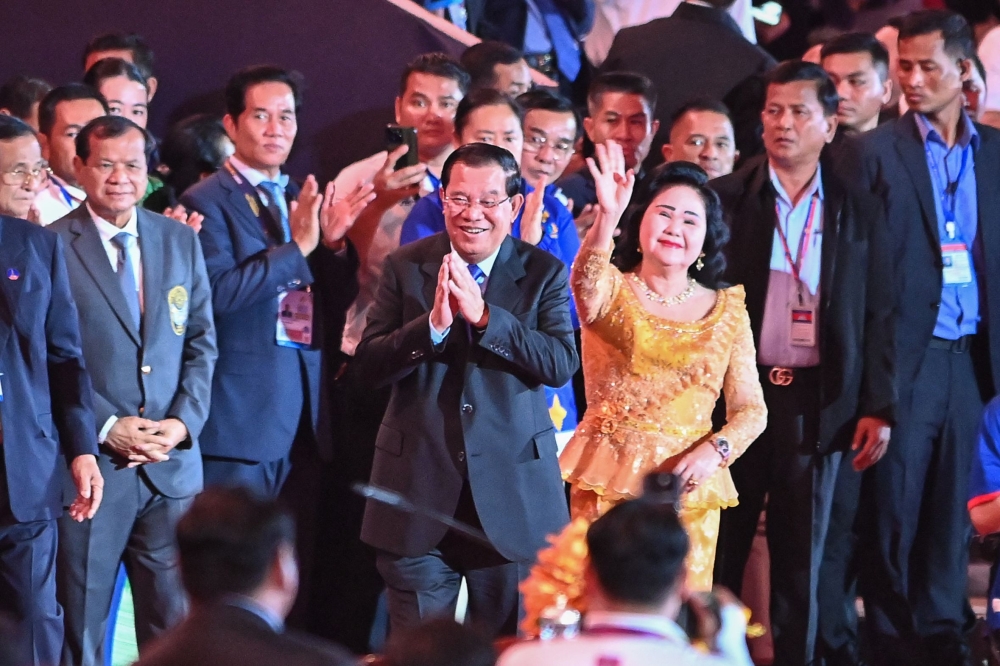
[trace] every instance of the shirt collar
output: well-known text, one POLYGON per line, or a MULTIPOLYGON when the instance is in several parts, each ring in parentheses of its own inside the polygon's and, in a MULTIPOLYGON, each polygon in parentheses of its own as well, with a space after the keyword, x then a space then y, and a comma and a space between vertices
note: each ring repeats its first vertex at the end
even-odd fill
POLYGON ((255 188, 259 186, 261 182, 267 181, 275 182, 280 186, 282 190, 286 189, 289 181, 289 174, 282 173, 273 181, 270 176, 250 167, 238 159, 235 155, 231 155, 229 159, 232 165, 240 174, 244 176, 251 185, 255 188))
POLYGON ((123 232, 127 233, 135 238, 138 238, 137 211, 136 207, 133 207, 130 217, 124 228, 120 228, 96 214, 88 202, 85 204, 90 215, 94 222, 102 241, 106 243, 111 241, 117 235, 123 232))
MULTIPOLYGON (((964 149, 971 144, 974 150, 978 149, 980 139, 978 131, 969 116, 963 108, 959 121, 959 130, 956 143, 964 149)), ((947 147, 943 139, 927 118, 922 114, 914 113, 918 130, 925 145, 925 147, 930 140, 942 146, 947 147)))
POLYGON ((74 200, 81 201, 86 200, 86 193, 78 187, 69 184, 54 174, 52 174, 50 178, 53 184, 57 190, 65 190, 74 200))
POLYGON ((242 609, 253 614, 268 624, 271 629, 277 633, 281 633, 284 629, 284 624, 283 620, 267 608, 252 598, 244 595, 233 594, 227 596, 223 599, 223 603, 230 606, 242 609))
MULTIPOLYGON (((816 195, 821 202, 824 198, 824 194, 822 182, 822 177, 821 166, 818 162, 816 172, 813 178, 800 201, 805 201, 816 195)), ((785 203, 788 207, 793 208, 792 199, 784 189, 774 170, 772 165, 768 163, 769 180, 774 188, 779 199, 785 203)))
POLYGON ((583 623, 585 630, 600 627, 617 628, 650 633, 659 635, 665 638, 687 643, 689 638, 680 627, 673 621, 661 615, 606 611, 590 611, 584 616, 583 623))
MULTIPOLYGON (((503 243, 490 255, 477 264, 487 278, 489 278, 493 267, 503 243)), ((453 259, 458 261, 458 263, 464 267, 469 264, 463 259, 452 248, 452 255, 453 259)))

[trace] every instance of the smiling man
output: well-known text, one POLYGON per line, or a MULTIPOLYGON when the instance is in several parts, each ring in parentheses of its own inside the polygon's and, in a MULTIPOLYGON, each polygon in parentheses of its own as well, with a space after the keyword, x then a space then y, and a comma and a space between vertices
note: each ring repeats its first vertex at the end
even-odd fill
POLYGON ((523 203, 517 162, 506 149, 475 142, 457 149, 446 162, 442 174, 446 231, 402 247, 389 256, 356 360, 374 386, 392 385, 392 395, 378 437, 371 483, 402 493, 415 504, 433 509, 486 532, 487 543, 476 543, 431 520, 369 501, 361 538, 377 549, 378 567, 387 585, 392 630, 410 627, 424 618, 454 613, 462 576, 469 583, 469 620, 491 635, 514 634, 518 613, 518 581, 524 578, 547 534, 559 530, 569 518, 557 460, 555 435, 542 386, 564 386, 579 365, 569 313, 568 271, 557 258, 509 235, 515 215, 523 203))

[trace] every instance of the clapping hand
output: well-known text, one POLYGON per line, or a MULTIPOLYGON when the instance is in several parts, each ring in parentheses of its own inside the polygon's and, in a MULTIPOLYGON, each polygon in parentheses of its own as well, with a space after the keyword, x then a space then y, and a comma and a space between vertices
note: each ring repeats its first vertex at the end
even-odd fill
POLYGON ((480 324, 486 313, 486 307, 480 286, 473 278, 468 269, 462 266, 450 254, 445 257, 444 262, 449 265, 449 276, 448 289, 458 311, 465 319, 469 323, 473 325, 480 324))
POLYGON ((534 190, 526 196, 520 224, 520 239, 533 245, 537 245, 541 240, 543 235, 544 199, 544 192, 546 183, 544 175, 537 183, 532 183, 534 190))
POLYGON ((188 213, 182 204, 179 204, 175 207, 168 207, 163 211, 163 215, 170 218, 178 221, 192 228, 196 234, 200 232, 204 216, 195 211, 188 213))
POLYGON ((320 225, 324 245, 331 249, 339 250, 342 246, 343 238, 353 226, 361 213, 376 197, 373 184, 360 184, 344 198, 335 201, 335 184, 331 182, 326 185, 324 200, 320 209, 320 225))
POLYGON ((449 287, 450 281, 450 267, 449 256, 445 256, 439 271, 434 301, 429 317, 430 326, 439 333, 443 333, 450 328, 454 320, 455 310, 453 306, 449 287))
POLYGON ((302 187, 297 201, 291 202, 289 213, 289 223, 293 242, 297 243, 303 256, 308 256, 317 248, 320 238, 319 211, 324 197, 319 192, 318 183, 313 175, 309 175, 302 187))

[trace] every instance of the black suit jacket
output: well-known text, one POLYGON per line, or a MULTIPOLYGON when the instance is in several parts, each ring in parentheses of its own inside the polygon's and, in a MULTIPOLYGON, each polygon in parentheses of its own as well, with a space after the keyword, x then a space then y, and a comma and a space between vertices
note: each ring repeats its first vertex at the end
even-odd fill
POLYGON ((179 625, 158 638, 146 648, 136 666, 281 666, 351 666, 357 663, 356 659, 336 646, 307 635, 290 631, 277 633, 260 617, 244 609, 223 604, 218 604, 197 609, 179 625))
MULTIPOLYGON (((519 49, 523 48, 524 36, 527 19, 527 3, 523 0, 466 0, 468 16, 468 30, 484 40, 498 40, 509 44, 519 49)), ((593 26, 595 8, 593 0, 553 0, 561 12, 570 30, 578 40, 583 38, 593 26)))
MULTIPOLYGON (((908 112, 896 121, 884 124, 862 136, 853 146, 860 154, 854 171, 860 177, 862 186, 870 189, 883 201, 889 230, 894 243, 892 256, 897 278, 898 323, 896 330, 898 377, 901 397, 906 396, 916 376, 936 325, 942 290, 942 261, 933 187, 923 144, 913 112, 908 112)), ((984 398, 988 400, 996 391, 996 383, 1000 376, 1000 186, 1000 131, 976 124, 981 140, 975 158, 979 220, 974 252, 981 289, 979 334, 974 347, 984 398)))
MULTIPOLYGON (((441 233, 402 247, 387 257, 377 297, 356 355, 360 375, 379 385, 393 384, 392 396, 377 438, 371 483, 398 491, 417 504, 454 516, 463 484, 467 479, 484 530, 497 551, 511 561, 532 560, 548 534, 560 530, 569 520, 556 452, 554 431, 545 400, 543 385, 560 386, 569 381, 579 364, 569 312, 568 277, 564 265, 552 255, 508 236, 503 242, 489 278, 485 298, 491 313, 484 333, 470 335, 467 323, 457 318, 444 344, 432 346, 429 323, 441 260, 450 250, 448 235, 441 233)), ((404 556, 424 555, 438 544, 448 528, 428 520, 368 501, 362 531, 362 540, 378 548, 404 556)))
MULTIPOLYGON (((895 415, 894 354, 891 326, 893 311, 891 263, 884 260, 889 246, 879 201, 868 193, 850 188, 824 163, 822 173, 824 196, 820 291, 821 401, 820 436, 818 451, 849 445, 857 416, 877 416, 893 423, 895 415)), ((776 219, 775 192, 771 183, 766 156, 760 156, 735 173, 713 180, 708 184, 720 194, 732 233, 727 254, 726 281, 745 285, 747 307, 755 342, 758 346, 770 274, 770 262, 776 219)))
POLYGON ((759 126, 764 87, 757 77, 777 64, 771 56, 744 37, 738 25, 725 11, 683 2, 671 16, 619 30, 601 68, 602 72, 619 71, 635 71, 647 76, 653 83, 658 96, 655 116, 660 122, 660 131, 654 140, 646 166, 650 168, 661 161, 660 148, 669 137, 670 119, 686 102, 698 97, 720 100, 730 97, 738 146, 747 157, 755 153, 759 126))

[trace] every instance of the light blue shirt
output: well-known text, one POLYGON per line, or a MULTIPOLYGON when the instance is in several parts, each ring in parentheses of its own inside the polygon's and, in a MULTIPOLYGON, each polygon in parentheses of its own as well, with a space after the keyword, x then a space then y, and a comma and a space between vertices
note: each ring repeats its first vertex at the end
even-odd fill
POLYGON ((542 54, 551 52, 553 47, 543 15, 534 0, 526 0, 527 10, 527 15, 523 47, 522 51, 527 54, 542 54))
MULTIPOLYGON (((804 252, 804 257, 801 266, 800 280, 808 287, 811 294, 815 296, 819 288, 821 266, 824 192, 823 194, 821 167, 817 164, 817 171, 812 181, 797 204, 793 205, 791 197, 786 193, 772 167, 769 164, 769 174, 771 182, 776 192, 777 222, 785 236, 792 261, 799 262, 799 251, 804 252), (802 243, 802 237, 809 218, 810 208, 815 218, 810 236, 807 243, 802 243)), ((770 270, 793 274, 792 266, 789 261, 778 228, 773 233, 772 252, 770 266, 770 270)))
POLYGON ((970 252, 972 281, 965 285, 942 285, 942 297, 933 334, 938 337, 953 340, 976 333, 980 318, 979 286, 976 268, 977 259, 975 246, 978 224, 978 201, 975 168, 975 152, 980 141, 978 132, 964 110, 961 116, 959 133, 955 144, 950 150, 940 135, 921 114, 915 114, 917 126, 925 145, 925 154, 932 183, 939 234, 942 244, 952 242, 964 243, 970 252), (946 190, 949 182, 958 182, 955 192, 949 195, 946 190), (948 233, 947 222, 954 222, 954 239, 948 233))

